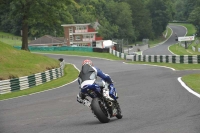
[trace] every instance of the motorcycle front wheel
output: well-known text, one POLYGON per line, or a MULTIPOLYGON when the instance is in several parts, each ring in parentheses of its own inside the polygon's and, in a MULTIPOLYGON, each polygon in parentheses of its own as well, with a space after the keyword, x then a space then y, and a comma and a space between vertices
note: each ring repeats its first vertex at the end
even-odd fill
POLYGON ((106 109, 102 100, 98 98, 94 98, 92 101, 91 106, 91 110, 92 108, 93 112, 97 118, 101 123, 108 123, 110 121, 108 113, 106 109))
POLYGON ((121 110, 120 105, 117 110, 117 115, 115 116, 119 119, 122 119, 123 115, 121 114, 121 110))

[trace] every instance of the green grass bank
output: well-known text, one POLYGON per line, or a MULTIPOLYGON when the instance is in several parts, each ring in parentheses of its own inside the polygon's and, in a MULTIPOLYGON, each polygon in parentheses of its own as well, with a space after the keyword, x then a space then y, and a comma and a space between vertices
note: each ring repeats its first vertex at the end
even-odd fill
POLYGON ((28 52, 29 51, 19 50, 15 49, 11 46, 2 42, 0 42, 0 80, 4 80, 12 78, 16 78, 24 76, 26 76, 41 72, 51 69, 60 67, 59 61, 55 59, 52 59, 43 55, 36 54, 28 52))

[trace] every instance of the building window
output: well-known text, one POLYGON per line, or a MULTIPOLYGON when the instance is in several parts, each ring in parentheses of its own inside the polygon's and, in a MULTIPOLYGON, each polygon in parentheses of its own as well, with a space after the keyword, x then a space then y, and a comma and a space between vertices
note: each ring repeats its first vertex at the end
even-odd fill
POLYGON ((69 33, 73 33, 73 28, 71 26, 69 29, 69 33))
POLYGON ((84 35, 84 38, 93 38, 95 36, 92 34, 87 34, 89 35, 84 35))
POLYGON ((76 26, 76 30, 86 30, 88 28, 85 26, 76 26))
POLYGON ((81 36, 75 36, 75 40, 81 40, 81 36))

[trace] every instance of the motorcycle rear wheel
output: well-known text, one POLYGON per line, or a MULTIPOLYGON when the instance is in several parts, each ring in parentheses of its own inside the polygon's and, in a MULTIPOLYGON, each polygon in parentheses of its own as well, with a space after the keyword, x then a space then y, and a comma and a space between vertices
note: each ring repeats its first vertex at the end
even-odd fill
POLYGON ((102 123, 107 123, 111 120, 107 117, 109 117, 108 113, 104 106, 104 104, 101 99, 97 98, 95 98, 92 100, 91 107, 94 113, 98 120, 102 123))

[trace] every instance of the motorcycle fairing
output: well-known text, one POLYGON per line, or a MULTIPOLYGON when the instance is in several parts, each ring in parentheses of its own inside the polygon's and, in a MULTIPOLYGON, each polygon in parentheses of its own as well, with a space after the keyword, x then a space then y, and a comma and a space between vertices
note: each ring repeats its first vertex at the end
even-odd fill
POLYGON ((90 85, 86 85, 82 87, 81 92, 83 93, 87 93, 90 97, 94 98, 101 95, 101 88, 98 86, 100 85, 94 84, 90 85), (96 93, 92 93, 92 91, 94 92, 96 93))
POLYGON ((118 98, 116 90, 113 85, 114 84, 110 84, 109 87, 110 88, 109 95, 116 100, 118 98))

